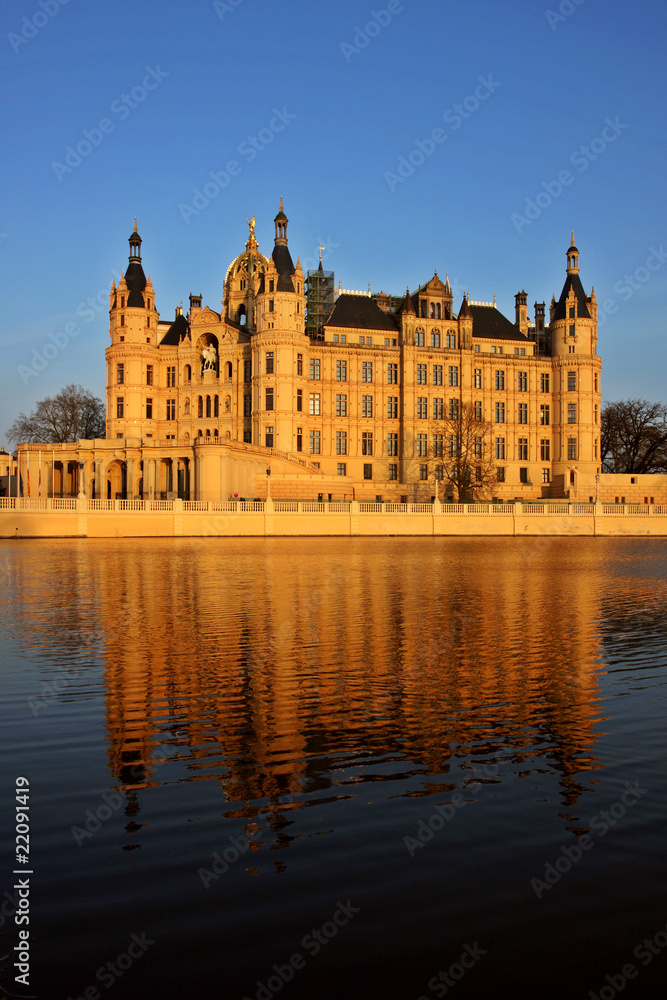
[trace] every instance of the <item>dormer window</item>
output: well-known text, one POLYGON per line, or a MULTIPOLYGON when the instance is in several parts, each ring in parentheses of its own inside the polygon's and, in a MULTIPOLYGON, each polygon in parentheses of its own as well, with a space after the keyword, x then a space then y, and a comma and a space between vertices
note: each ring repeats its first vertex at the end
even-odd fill
POLYGON ((121 308, 124 308, 125 306, 125 297, 123 296, 121 296, 121 308))
POLYGON ((275 279, 270 279, 269 282, 269 293, 273 293, 275 289, 274 280, 275 279))

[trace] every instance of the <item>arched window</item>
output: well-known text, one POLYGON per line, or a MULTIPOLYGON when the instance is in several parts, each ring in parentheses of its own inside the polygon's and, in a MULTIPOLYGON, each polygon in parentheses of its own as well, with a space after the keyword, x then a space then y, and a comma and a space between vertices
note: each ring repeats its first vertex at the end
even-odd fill
POLYGON ((232 371, 233 371, 231 362, 227 362, 225 368, 226 373, 226 377, 230 379, 232 378, 232 371))
POLYGON ((214 398, 214 404, 213 415, 218 418, 219 412, 219 397, 216 395, 214 398))
POLYGON ((218 436, 218 430, 216 427, 214 430, 214 435, 213 435, 216 439, 218 436))
POLYGON ((206 400, 206 417, 210 417, 211 415, 211 397, 207 395, 206 400))
POLYGON ((238 312, 238 321, 240 325, 246 325, 247 320, 246 313, 246 309, 245 305, 241 305, 238 312))
POLYGON ((435 318, 437 319, 441 319, 441 304, 437 302, 436 307, 436 314, 435 318))
POLYGON ((198 437, 200 437, 200 439, 203 435, 202 429, 199 429, 198 433, 198 437))
POLYGON ((430 318, 435 318, 435 305, 434 303, 430 303, 430 318))
POLYGON ((185 376, 184 381, 187 383, 191 382, 192 374, 192 370, 190 365, 186 365, 185 368, 185 376))
POLYGON ((211 429, 207 429, 206 432, 206 437, 209 438, 210 438, 211 435, 210 430, 211 429))
POLYGON ((198 396, 198 417, 203 417, 203 400, 202 396, 198 396))

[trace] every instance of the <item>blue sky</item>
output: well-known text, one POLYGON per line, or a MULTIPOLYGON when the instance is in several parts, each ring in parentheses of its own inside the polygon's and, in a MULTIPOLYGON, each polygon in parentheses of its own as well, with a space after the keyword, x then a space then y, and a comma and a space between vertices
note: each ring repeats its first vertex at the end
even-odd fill
POLYGON ((571 229, 575 230, 584 287, 594 286, 602 314, 599 334, 604 400, 639 396, 667 403, 663 305, 667 299, 667 197, 664 184, 667 9, 664 3, 603 0, 429 2, 425 0, 280 4, 257 0, 193 0, 188 4, 120 0, 14 0, 0 10, 0 67, 3 77, 3 197, 0 218, 2 389, 0 396, 0 444, 16 415, 73 381, 104 397, 110 279, 126 269, 129 235, 137 215, 145 270, 151 275, 163 320, 193 291, 219 310, 225 269, 247 240, 246 216, 256 215, 259 247, 270 253, 279 198, 283 195, 291 254, 314 267, 319 243, 325 244, 325 264, 347 288, 403 293, 438 273, 448 273, 457 296, 468 290, 472 299, 491 300, 513 320, 515 292, 526 289, 530 306, 561 292, 571 229))

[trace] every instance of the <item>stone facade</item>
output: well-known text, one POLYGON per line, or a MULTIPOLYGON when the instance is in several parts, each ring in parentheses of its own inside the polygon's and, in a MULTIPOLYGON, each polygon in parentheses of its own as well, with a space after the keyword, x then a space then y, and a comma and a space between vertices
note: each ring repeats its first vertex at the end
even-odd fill
MULTIPOLYGON (((474 412, 480 425, 480 455, 472 455, 470 472, 474 487, 476 459, 491 471, 490 480, 474 499, 594 498, 599 464, 601 362, 597 352, 597 307, 594 293, 586 295, 579 277, 579 254, 573 239, 567 251, 566 280, 558 302, 553 296, 547 325, 544 303, 535 303, 535 321, 529 321, 526 292, 517 293, 513 324, 492 304, 463 299, 456 313, 450 285, 436 274, 416 291, 396 300, 385 294, 340 294, 325 323, 306 336, 306 288, 300 263, 291 260, 281 199, 270 258, 259 251, 253 218, 245 248, 227 268, 220 312, 202 304, 201 296, 191 295, 187 314, 178 306, 173 321, 162 320, 156 309, 156 292, 143 270, 140 238, 135 224, 126 274, 110 292, 110 345, 106 352, 107 440, 59 447, 57 457, 44 445, 44 481, 56 495, 81 492, 92 498, 180 498, 192 501, 266 496, 269 469, 272 496, 299 499, 414 501, 431 499, 435 481, 460 448, 455 422, 464 409, 474 412)), ((456 498, 451 482, 439 485, 439 499, 456 498)))

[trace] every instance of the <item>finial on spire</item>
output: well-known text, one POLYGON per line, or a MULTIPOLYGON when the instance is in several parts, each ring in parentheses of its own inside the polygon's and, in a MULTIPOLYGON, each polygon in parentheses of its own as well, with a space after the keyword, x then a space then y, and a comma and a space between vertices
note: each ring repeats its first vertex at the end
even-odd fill
POLYGON ((572 230, 571 239, 571 246, 575 246, 575 243, 574 230, 572 230))
POLYGON ((134 222, 134 227, 133 232, 136 233, 137 233, 137 218, 135 215, 134 222))
POLYGON ((283 198, 281 194, 280 199, 279 211, 282 212, 283 212, 283 198))

